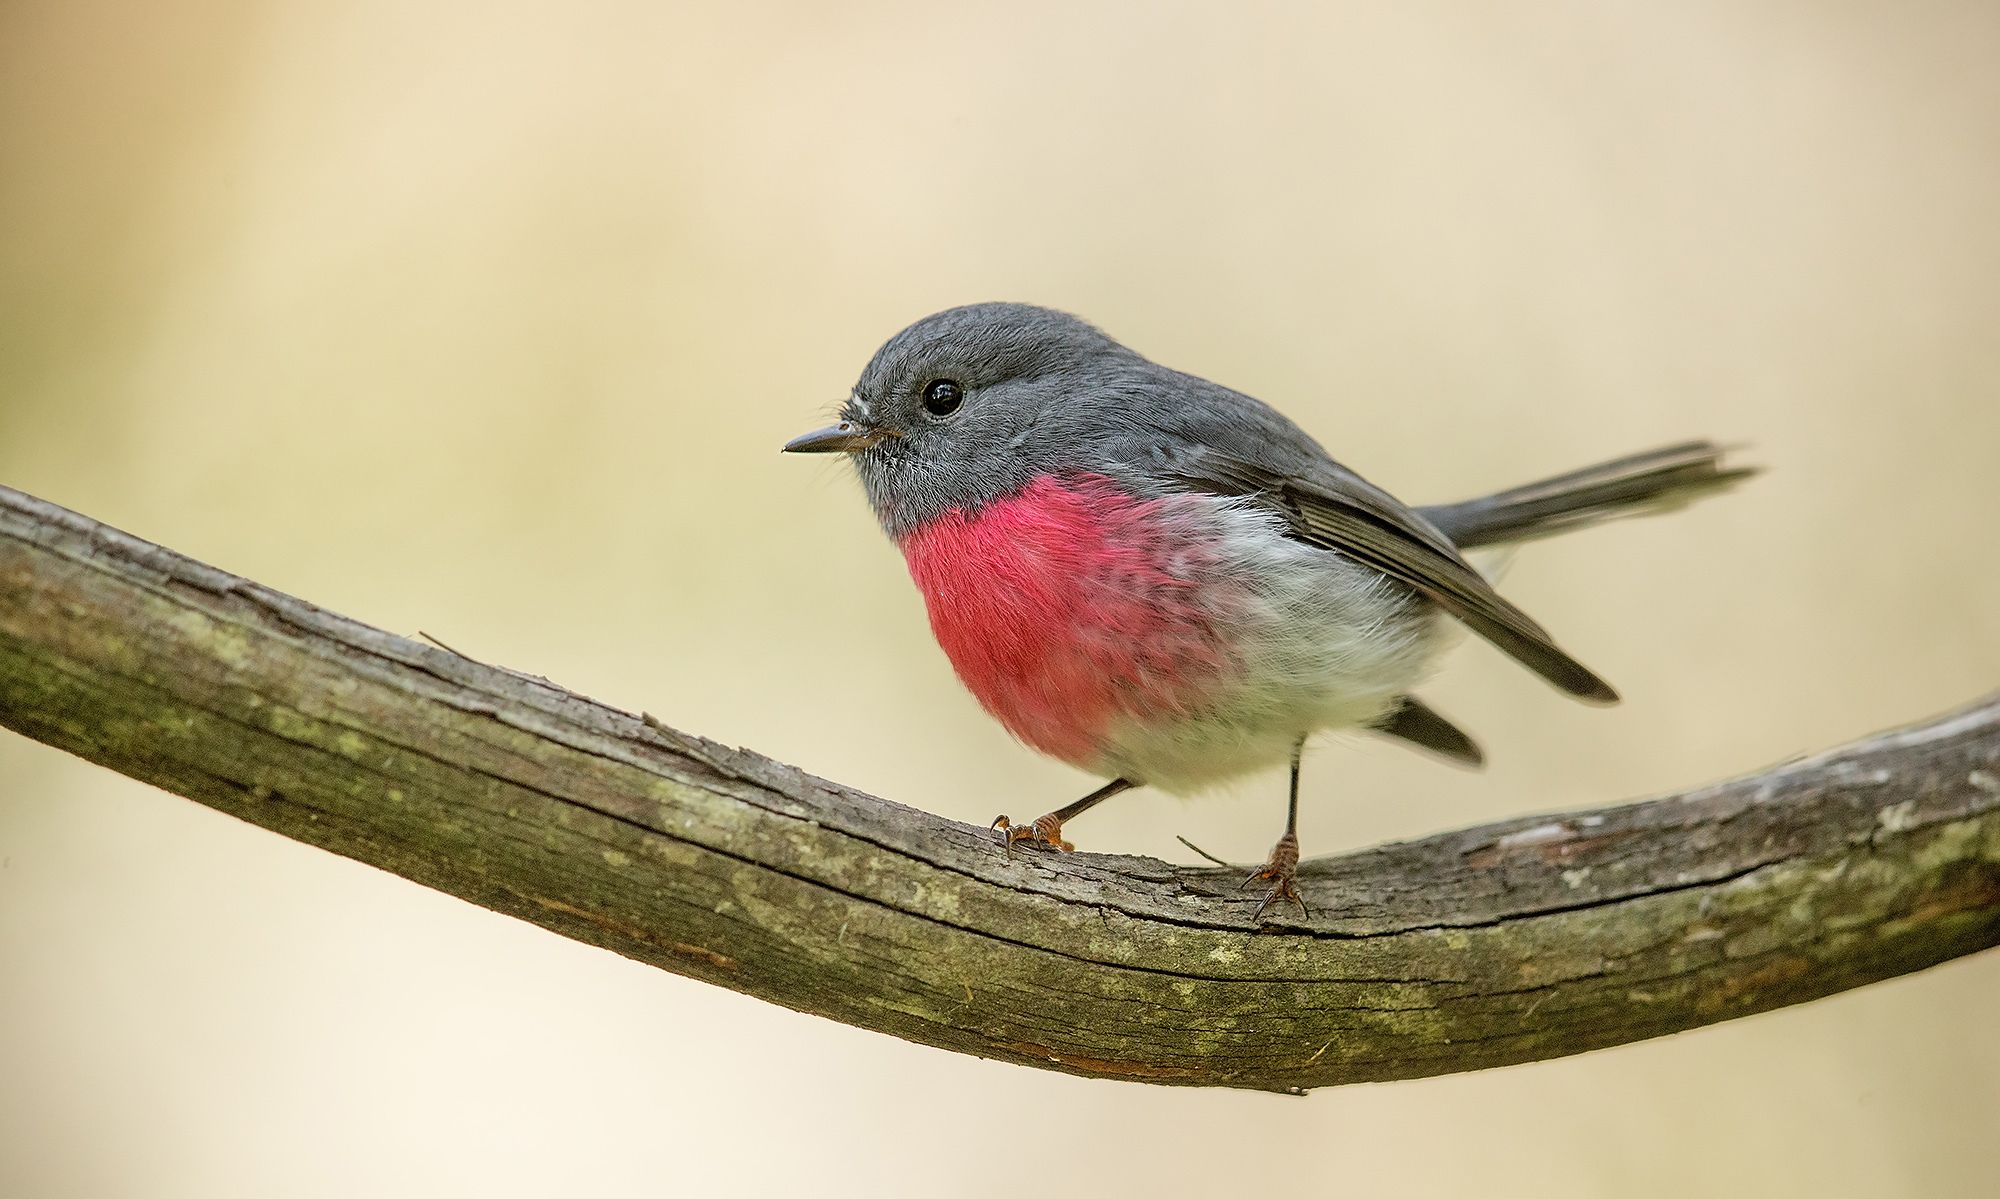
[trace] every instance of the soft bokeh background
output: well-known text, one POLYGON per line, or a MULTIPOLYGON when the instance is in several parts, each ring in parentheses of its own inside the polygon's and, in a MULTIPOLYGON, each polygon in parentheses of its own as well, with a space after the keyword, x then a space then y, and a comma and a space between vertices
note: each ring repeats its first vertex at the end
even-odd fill
MULTIPOLYGON (((1093 784, 1012 745, 954 685, 901 568, 839 466, 774 453, 838 399, 879 340, 933 308, 981 298, 1026 298, 1083 312, 1146 353, 1277 401, 1360 470, 1413 500, 1452 498, 1693 434, 1749 442, 1773 472, 1725 502, 1539 547, 1516 565, 1510 591, 1629 697, 1611 712, 1572 705, 1483 646, 1465 647, 1429 694, 1488 744, 1492 767, 1463 775, 1378 743, 1335 744, 1312 759, 1304 833, 1313 852, 1702 782, 1959 704, 2000 680, 2000 478, 2000 9, 1988 3, 1373 4, 1286 7, 864 4, 293 4, 16 0, 0 8, 0 480, 305 597, 968 821, 1039 811, 1093 784)), ((2000 1115, 1999 957, 1972 960, 1791 1011, 1557 1063, 1289 1099, 1087 1082, 915 1048, 669 976, 458 903, 0 733, 0 1194, 28 1196, 1257 1193, 1443 1195, 1987 1195, 2000 1115)), ((1184 858, 1174 832, 1240 861, 1261 858, 1282 819, 1279 781, 1194 806, 1139 793, 1073 828, 1090 847, 1184 858)))

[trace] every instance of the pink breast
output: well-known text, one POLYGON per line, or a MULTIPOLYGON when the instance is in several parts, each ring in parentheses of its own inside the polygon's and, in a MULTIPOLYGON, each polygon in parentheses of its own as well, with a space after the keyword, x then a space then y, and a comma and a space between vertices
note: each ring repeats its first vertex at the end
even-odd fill
POLYGON ((1194 707, 1230 664, 1225 639, 1231 590, 1204 576, 1217 530, 1203 497, 1137 500, 1100 475, 1079 475, 1060 480, 1048 476, 970 516, 955 509, 900 540, 911 574, 925 598, 935 636, 972 694, 1017 737, 1043 752, 1081 766, 1091 765, 1107 727, 1122 717, 1169 719, 1194 707))

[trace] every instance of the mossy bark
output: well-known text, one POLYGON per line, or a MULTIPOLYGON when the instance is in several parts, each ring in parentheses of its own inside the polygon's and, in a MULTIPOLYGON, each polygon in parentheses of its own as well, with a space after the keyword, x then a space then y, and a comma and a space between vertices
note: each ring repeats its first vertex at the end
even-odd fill
POLYGON ((1484 1068, 1581 1052, 1783 1006, 1918 969, 2000 942, 2000 699, 1741 780, 1601 811, 1517 820, 1306 864, 1301 880, 1314 917, 1258 925, 1233 873, 1097 854, 1003 853, 989 833, 840 787, 757 755, 671 731, 551 685, 354 622, 0 487, 0 725, 270 829, 635 959, 791 1007, 948 1049, 1084 1075, 1283 1091, 1484 1068))

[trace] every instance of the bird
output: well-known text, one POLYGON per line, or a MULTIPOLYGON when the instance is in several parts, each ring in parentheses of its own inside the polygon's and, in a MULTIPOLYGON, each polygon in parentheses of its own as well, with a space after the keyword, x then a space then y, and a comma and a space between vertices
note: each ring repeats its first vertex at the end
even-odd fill
POLYGON ((1065 826, 1106 799, 1143 785, 1186 796, 1250 771, 1290 763, 1286 824, 1267 861, 1242 884, 1267 883, 1255 919, 1282 900, 1310 915, 1297 886, 1300 764, 1306 739, 1325 730, 1364 729, 1471 767, 1484 761, 1478 743, 1414 694, 1460 626, 1481 637, 1564 694, 1592 704, 1616 703, 1618 694, 1509 600, 1467 556, 1625 516, 1671 510, 1740 482, 1756 470, 1727 462, 1727 449, 1703 439, 1651 450, 1467 501, 1412 508, 1340 463, 1293 421, 1259 399, 1152 361, 1073 315, 1032 304, 993 302, 954 307, 917 320, 878 348, 840 409, 838 423, 790 440, 786 453, 842 454, 853 464, 873 514, 904 557, 937 641, 967 689, 1019 742, 1108 782, 1077 800, 1024 824, 1002 815, 991 824, 1010 855, 1018 842, 1070 852, 1065 826))

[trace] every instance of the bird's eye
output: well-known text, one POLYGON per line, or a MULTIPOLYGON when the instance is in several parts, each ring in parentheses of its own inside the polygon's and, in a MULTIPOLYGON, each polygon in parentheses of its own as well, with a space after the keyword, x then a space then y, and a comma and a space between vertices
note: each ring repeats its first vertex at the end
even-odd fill
POLYGON ((923 406, 931 416, 941 418, 948 417, 957 411, 963 402, 962 389, 957 382, 947 379, 932 380, 925 386, 922 397, 923 406))

